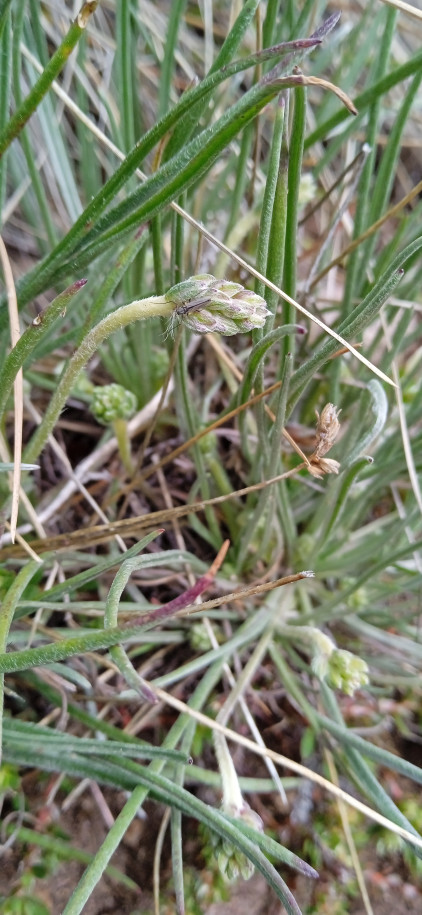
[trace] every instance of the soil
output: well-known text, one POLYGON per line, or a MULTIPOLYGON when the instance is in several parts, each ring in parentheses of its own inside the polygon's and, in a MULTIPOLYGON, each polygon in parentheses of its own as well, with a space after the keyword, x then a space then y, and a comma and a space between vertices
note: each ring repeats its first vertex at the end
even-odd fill
MULTIPOLYGON (((83 910, 85 915, 153 915, 153 863, 156 839, 164 811, 163 807, 147 802, 143 816, 132 822, 122 844, 113 857, 111 864, 137 884, 138 890, 130 890, 105 873, 83 910)), ((184 851, 189 872, 197 871, 196 890, 192 890, 194 900, 199 887, 209 887, 209 902, 203 901, 199 909, 187 897, 186 915, 255 915, 284 915, 285 911, 262 876, 256 873, 247 881, 241 880, 223 890, 225 899, 213 902, 212 880, 216 878, 205 866, 193 821, 185 831, 184 851)), ((338 858, 326 853, 318 881, 312 881, 291 871, 281 871, 304 915, 366 915, 366 910, 356 886, 353 893, 351 887, 355 880, 352 869, 341 864, 338 858)), ((400 856, 377 858, 374 839, 368 835, 368 843, 363 849, 359 848, 359 857, 374 915, 413 913, 417 915, 422 912, 422 886, 410 876, 400 856)), ((107 828, 98 816, 98 807, 88 787, 72 809, 59 815, 60 835, 66 834, 72 846, 94 854, 106 836, 107 828)), ((34 880, 30 888, 30 895, 43 903, 49 915, 60 915, 84 871, 84 865, 74 860, 57 865, 51 874, 34 880)), ((34 846, 16 843, 3 854, 0 875, 0 896, 11 897, 18 888, 21 874, 42 863, 40 851, 34 846)), ((160 870, 163 892, 159 915, 174 915, 175 906, 171 882, 170 842, 167 835, 164 843, 160 870)), ((34 780, 34 800, 38 818, 33 827, 49 832, 58 825, 48 821, 47 809, 37 805, 37 788, 34 780)), ((115 817, 124 804, 125 795, 104 792, 106 801, 115 817)), ((291 847, 294 842, 295 827, 283 832, 282 842, 291 847), (290 841, 285 840, 290 831, 290 841)), ((213 896, 220 896, 220 888, 213 896)))

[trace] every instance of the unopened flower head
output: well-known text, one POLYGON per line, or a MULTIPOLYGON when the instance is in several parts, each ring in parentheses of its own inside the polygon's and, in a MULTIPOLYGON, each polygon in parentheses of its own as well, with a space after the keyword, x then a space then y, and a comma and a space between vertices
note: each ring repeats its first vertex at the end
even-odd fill
POLYGON ((338 649, 330 638, 319 630, 313 629, 313 641, 314 656, 311 663, 312 669, 320 680, 325 680, 330 687, 340 690, 351 697, 356 690, 365 686, 369 683, 368 666, 363 659, 346 650, 338 649))
POLYGON ((91 409, 92 413, 100 423, 107 425, 119 419, 128 419, 132 417, 136 411, 137 407, 137 399, 134 393, 126 389, 117 383, 113 383, 108 385, 95 387, 92 392, 91 409))
POLYGON ((317 460, 311 455, 309 466, 307 468, 311 475, 318 479, 328 474, 339 474, 340 463, 334 459, 326 458, 322 458, 317 460))
POLYGON ((317 185, 311 172, 305 172, 300 176, 299 191, 299 206, 304 207, 307 203, 316 199, 317 195, 317 185))
MULTIPOLYGON (((252 875, 254 871, 254 864, 235 846, 228 839, 224 839, 213 832, 211 835, 211 841, 217 860, 220 872, 227 881, 231 882, 235 880, 240 876, 247 881, 252 875)), ((222 810, 232 817, 242 820, 249 826, 263 833, 263 824, 262 820, 256 812, 252 810, 246 802, 244 802, 241 809, 228 806, 223 804, 222 810)))
POLYGON ((165 295, 166 300, 175 305, 175 315, 181 319, 186 327, 196 333, 216 332, 227 336, 250 331, 263 326, 270 312, 264 299, 260 296, 237 283, 222 279, 220 280, 209 274, 195 276, 171 288, 165 295))
POLYGON ((355 691, 367 685, 369 681, 368 670, 368 665, 363 659, 345 650, 336 649, 332 654, 329 660, 329 666, 328 679, 329 685, 340 690, 349 696, 353 696, 355 691))
POLYGON ((235 882, 240 875, 245 880, 249 880, 253 875, 255 868, 253 863, 237 848, 230 842, 230 841, 222 839, 215 849, 215 853, 219 870, 224 879, 229 883, 235 882))
POLYGON ((317 421, 316 436, 316 447, 314 453, 315 458, 321 458, 331 449, 336 439, 340 429, 340 424, 338 417, 340 412, 333 404, 329 403, 325 405, 320 415, 316 410, 317 421))
POLYGON ((333 473, 338 474, 340 467, 339 462, 331 458, 324 457, 330 450, 335 442, 340 429, 340 424, 338 417, 340 412, 333 404, 329 403, 325 405, 320 415, 316 410, 317 421, 316 434, 316 445, 313 454, 310 456, 308 470, 314 476, 319 478, 327 474, 333 473))

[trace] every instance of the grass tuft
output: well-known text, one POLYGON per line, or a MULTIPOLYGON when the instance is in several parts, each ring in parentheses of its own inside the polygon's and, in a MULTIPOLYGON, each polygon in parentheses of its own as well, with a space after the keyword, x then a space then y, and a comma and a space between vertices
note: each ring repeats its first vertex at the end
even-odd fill
POLYGON ((0 491, 3 540, 0 570, 0 800, 5 819, 5 869, 0 881, 1 911, 46 912, 46 894, 54 911, 77 915, 89 903, 97 910, 202 912, 256 871, 289 913, 348 912, 352 897, 367 914, 376 911, 378 880, 420 909, 422 840, 416 801, 422 776, 415 749, 420 741, 421 436, 420 359, 421 262, 420 112, 421 54, 416 11, 396 1, 365 10, 350 2, 329 16, 326 4, 246 1, 231 19, 224 4, 85 3, 73 21, 68 4, 0 3, 0 204, 2 215, 0 314, 0 491), (75 865, 65 896, 59 889, 62 861, 75 865), (96 822, 95 847, 82 847, 86 820, 96 822), (138 900, 141 884, 154 902, 138 900), (22 859, 17 881, 10 865, 22 859))

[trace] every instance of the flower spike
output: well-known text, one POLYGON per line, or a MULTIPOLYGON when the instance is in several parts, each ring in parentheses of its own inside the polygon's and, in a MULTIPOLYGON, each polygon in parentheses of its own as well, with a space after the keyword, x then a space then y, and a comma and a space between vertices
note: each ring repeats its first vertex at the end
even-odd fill
POLYGON ((181 319, 186 327, 196 333, 216 332, 227 336, 250 331, 263 326, 270 312, 264 299, 260 296, 237 283, 222 279, 218 280, 209 273, 195 276, 172 287, 165 295, 166 301, 175 305, 175 315, 181 319))

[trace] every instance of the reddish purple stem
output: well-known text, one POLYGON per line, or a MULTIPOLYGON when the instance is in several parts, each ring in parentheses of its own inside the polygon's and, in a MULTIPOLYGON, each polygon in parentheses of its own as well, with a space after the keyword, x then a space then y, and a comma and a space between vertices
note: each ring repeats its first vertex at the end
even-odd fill
POLYGON ((225 541, 211 567, 192 587, 185 591, 177 597, 162 606, 147 612, 134 620, 130 620, 130 627, 152 622, 159 622, 172 616, 180 610, 193 603, 209 586, 212 582, 223 561, 229 546, 229 541, 225 541))

